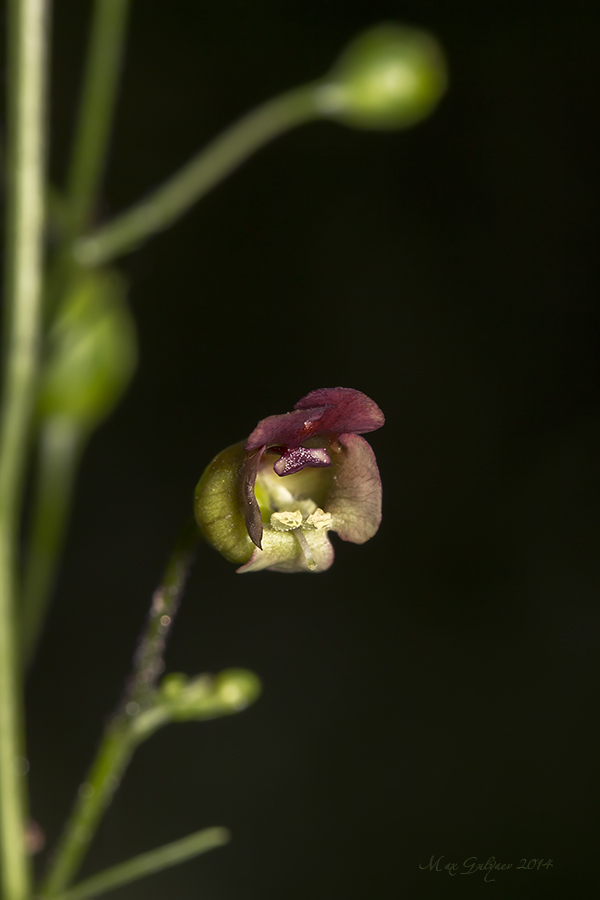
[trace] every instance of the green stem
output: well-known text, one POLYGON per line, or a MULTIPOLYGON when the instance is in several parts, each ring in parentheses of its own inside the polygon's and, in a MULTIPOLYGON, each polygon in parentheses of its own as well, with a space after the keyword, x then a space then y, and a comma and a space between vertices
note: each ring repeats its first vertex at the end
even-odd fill
POLYGON ((130 882, 183 862, 227 843, 230 839, 230 834, 225 828, 215 827, 201 830, 184 838, 137 856, 123 863, 103 871, 77 884, 73 888, 53 898, 53 900, 89 900, 130 882))
MULTIPOLYGON (((123 52, 130 1, 126 0, 95 0, 78 117, 71 158, 66 198, 51 190, 48 195, 61 243, 46 283, 46 296, 49 314, 58 305, 75 272, 74 262, 68 248, 73 239, 87 226, 93 211, 105 161, 123 52)), ((22 622, 23 660, 26 665, 31 662, 42 628, 67 524, 72 490, 81 449, 78 433, 68 423, 52 420, 44 425, 40 439, 36 491, 27 558, 24 574, 22 622)))
POLYGON ((71 250, 72 243, 88 226, 93 213, 106 159, 124 47, 130 0, 95 0, 78 114, 69 169, 66 196, 62 197, 60 241, 46 280, 46 313, 50 319, 78 271, 71 250))
POLYGON ((162 671, 165 642, 179 604, 198 541, 198 528, 192 521, 183 531, 169 561, 160 585, 153 595, 150 611, 134 660, 133 671, 120 706, 107 727, 96 757, 84 783, 80 787, 75 806, 63 832, 41 891, 41 896, 50 898, 66 889, 78 870, 94 836, 103 814, 107 808, 131 758, 139 739, 133 727, 136 717, 150 706, 156 681, 162 671))
POLYGON ((319 84, 309 84, 271 100, 249 113, 212 142, 166 182, 147 197, 96 233, 74 242, 73 253, 77 261, 83 266, 95 266, 106 262, 138 246, 154 234, 167 228, 252 154, 269 141, 293 127, 319 117, 319 84))
POLYGON ((92 213, 104 167, 112 122, 117 87, 120 74, 126 29, 130 4, 128 0, 95 0, 79 113, 73 147, 68 181, 67 200, 69 206, 70 236, 75 237, 87 226, 92 213))
POLYGON ((6 349, 4 373, 4 393, 0 425, 0 881, 3 900, 25 900, 29 892, 29 869, 25 849, 26 798, 25 781, 20 771, 20 757, 24 756, 22 685, 17 649, 15 611, 17 580, 17 549, 28 436, 31 420, 38 363, 41 310, 41 286, 44 177, 44 124, 46 68, 46 0, 11 0, 8 10, 8 141, 7 166, 8 195, 5 233, 7 237, 5 294, 6 302, 6 349))
POLYGON ((40 436, 32 515, 32 523, 21 592, 21 629, 23 666, 27 667, 31 662, 37 646, 46 614, 60 553, 62 549, 76 470, 83 443, 81 430, 67 419, 51 418, 43 423, 40 436))

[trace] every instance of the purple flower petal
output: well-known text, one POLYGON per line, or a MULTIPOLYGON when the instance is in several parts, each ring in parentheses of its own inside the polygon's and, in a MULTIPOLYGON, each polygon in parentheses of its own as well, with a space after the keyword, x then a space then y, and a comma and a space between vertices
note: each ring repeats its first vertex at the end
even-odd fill
POLYGON ((319 422, 320 418, 326 411, 326 407, 300 410, 288 413, 270 416, 260 421, 249 437, 246 443, 246 450, 250 451, 264 445, 283 445, 287 447, 297 447, 303 442, 315 434, 320 433, 319 422))
POLYGON ((363 393, 354 389, 338 387, 315 390, 309 393, 295 404, 295 410, 311 410, 316 407, 326 409, 319 415, 318 434, 336 434, 355 433, 360 434, 373 431, 383 426, 385 418, 381 410, 373 400, 363 393))
POLYGON ((375 402, 361 392, 353 389, 337 387, 312 391, 295 404, 295 411, 268 417, 260 421, 249 437, 246 443, 246 450, 250 451, 262 446, 281 444, 289 448, 296 448, 313 436, 320 435, 330 436, 345 433, 366 433, 377 429, 385 423, 384 415, 375 402))
POLYGON ((335 452, 331 450, 333 469, 332 484, 327 498, 326 511, 333 515, 333 528, 343 540, 358 543, 363 543, 371 538, 378 530, 381 520, 381 481, 374 453, 366 440, 352 433, 339 435, 339 449, 335 452))

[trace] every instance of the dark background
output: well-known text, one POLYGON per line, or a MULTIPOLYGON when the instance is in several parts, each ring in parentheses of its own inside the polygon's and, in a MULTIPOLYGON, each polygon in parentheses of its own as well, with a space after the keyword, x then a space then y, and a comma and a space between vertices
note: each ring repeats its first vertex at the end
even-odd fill
MULTIPOLYGON (((95 437, 84 460, 56 602, 29 688, 29 739, 33 812, 52 843, 95 747, 103 721, 117 700, 149 599, 203 468, 219 449, 247 435, 259 418, 286 410, 315 387, 342 385, 362 389, 384 408, 388 424, 371 436, 384 482, 384 519, 379 535, 362 548, 336 542, 337 563, 321 576, 238 575, 208 547, 201 551, 168 652, 168 669, 191 674, 234 666, 251 667, 264 681, 264 695, 252 709, 230 719, 165 728, 139 750, 93 848, 86 874, 208 825, 227 824, 235 836, 229 847, 113 894, 130 900, 317 900, 407 897, 589 898, 598 892, 598 607, 599 399, 597 378, 600 55, 600 9, 596 3, 392 2, 136 1, 101 216, 126 208, 250 106, 325 71, 348 39, 371 23, 396 18, 432 29, 447 50, 451 91, 433 118, 407 133, 380 134, 317 123, 287 135, 258 154, 175 227, 123 261, 139 331, 142 365, 124 402, 95 437), (460 863, 470 856, 514 864, 489 886, 481 874, 455 877, 419 869, 432 855, 460 863), (518 871, 521 859, 552 858, 551 869, 518 871)), ((51 164, 57 183, 64 174, 84 47, 89 3, 61 0, 55 3, 51 164)))

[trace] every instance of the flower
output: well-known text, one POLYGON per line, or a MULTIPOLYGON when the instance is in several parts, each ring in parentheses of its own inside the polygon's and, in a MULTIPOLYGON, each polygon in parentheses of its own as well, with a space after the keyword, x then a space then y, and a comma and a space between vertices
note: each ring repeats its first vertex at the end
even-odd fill
POLYGON ((373 450, 361 434, 375 430, 384 425, 384 415, 372 399, 354 389, 337 387, 313 390, 295 404, 294 411, 262 419, 245 442, 232 445, 216 456, 206 469, 196 488, 195 501, 196 520, 205 539, 228 559, 241 565, 238 573, 268 569, 281 572, 324 571, 332 564, 334 553, 328 537, 328 531, 335 531, 341 539, 362 544, 377 532, 381 519, 381 482, 373 450))

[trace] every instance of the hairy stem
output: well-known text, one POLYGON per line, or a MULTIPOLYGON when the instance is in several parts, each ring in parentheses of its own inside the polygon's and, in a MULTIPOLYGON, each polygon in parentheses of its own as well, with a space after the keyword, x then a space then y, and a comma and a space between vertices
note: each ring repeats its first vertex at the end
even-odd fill
POLYGON ((139 740, 133 727, 136 717, 150 706, 157 678, 162 672, 166 638, 172 626, 198 542, 198 530, 194 521, 183 530, 170 559, 161 582, 153 596, 150 610, 134 660, 133 670, 120 706, 108 725, 96 756, 84 783, 80 786, 75 806, 65 828, 51 863, 47 877, 42 886, 41 896, 48 899, 64 891, 72 881, 86 854, 103 815, 111 801, 139 740))
POLYGON ((161 186, 140 202, 94 234, 76 241, 72 251, 78 263, 85 266, 95 266, 109 261, 138 246, 154 234, 166 229, 260 147, 289 129, 319 116, 318 86, 310 84, 275 98, 252 111, 227 130, 161 186))
POLYGON ((46 59, 46 0, 11 0, 8 9, 8 195, 5 233, 7 237, 5 295, 6 318, 4 384, 0 426, 0 878, 3 900, 25 900, 29 892, 29 869, 25 852, 26 792, 19 757, 24 756, 22 693, 22 681, 17 650, 16 627, 17 547, 29 428, 31 421, 38 364, 41 311, 41 286, 44 177, 44 138, 46 59))

